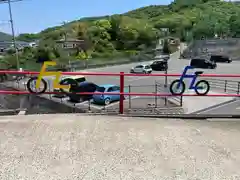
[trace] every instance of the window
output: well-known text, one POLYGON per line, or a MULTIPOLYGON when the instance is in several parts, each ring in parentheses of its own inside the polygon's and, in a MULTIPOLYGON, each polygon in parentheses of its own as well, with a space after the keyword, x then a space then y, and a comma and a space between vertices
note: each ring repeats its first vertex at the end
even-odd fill
POLYGON ((143 65, 139 65, 134 68, 143 68, 143 65))
POLYGON ((75 80, 79 83, 86 81, 85 77, 81 78, 79 78, 75 80))
POLYGON ((100 92, 104 92, 105 90, 105 88, 103 87, 97 87, 97 91, 100 92))
POLYGON ((114 87, 110 87, 108 90, 108 92, 110 92, 114 91, 113 88, 114 87))
POLYGON ((120 91, 120 87, 116 86, 112 87, 113 91, 120 91))
POLYGON ((154 61, 153 64, 159 64, 161 62, 159 61, 154 61))

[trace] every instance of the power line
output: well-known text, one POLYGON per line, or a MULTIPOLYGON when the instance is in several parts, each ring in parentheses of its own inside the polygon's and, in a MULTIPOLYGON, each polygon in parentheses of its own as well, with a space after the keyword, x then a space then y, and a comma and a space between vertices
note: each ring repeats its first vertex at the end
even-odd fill
MULTIPOLYGON (((0 0, 0 4, 8 3, 8 0, 0 0)), ((24 0, 10 0, 11 4, 13 2, 17 2, 22 1, 24 0)))

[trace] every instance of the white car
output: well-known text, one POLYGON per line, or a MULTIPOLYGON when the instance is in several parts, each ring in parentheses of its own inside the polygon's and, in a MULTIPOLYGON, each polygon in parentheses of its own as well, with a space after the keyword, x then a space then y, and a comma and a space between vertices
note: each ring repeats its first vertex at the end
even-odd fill
POLYGON ((152 67, 151 69, 150 65, 138 65, 134 67, 130 70, 130 73, 141 73, 150 74, 152 71, 152 67))

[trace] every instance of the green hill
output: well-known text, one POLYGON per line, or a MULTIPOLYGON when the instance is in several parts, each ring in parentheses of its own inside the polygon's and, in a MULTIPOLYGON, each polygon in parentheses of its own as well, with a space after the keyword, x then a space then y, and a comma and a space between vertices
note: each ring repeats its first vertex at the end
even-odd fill
POLYGON ((12 36, 8 34, 1 32, 0 33, 0 41, 11 41, 12 40, 12 36))
POLYGON ((88 17, 80 19, 81 20, 71 22, 64 26, 55 27, 49 28, 37 34, 35 38, 57 39, 63 36, 63 32, 67 31, 68 35, 72 37, 77 37, 76 31, 83 31, 83 27, 87 28, 87 31, 93 31, 97 21, 105 20, 109 20, 112 31, 116 26, 116 17, 120 23, 121 20, 121 25, 125 26, 126 25, 136 24, 136 20, 138 20, 138 27, 135 28, 142 31, 146 25, 152 29, 154 28, 158 30, 162 28, 169 28, 169 34, 184 38, 199 38, 203 36, 208 37, 213 37, 216 33, 221 35, 230 36, 238 36, 239 32, 238 32, 240 21, 238 17, 240 13, 240 7, 239 3, 233 2, 227 2, 219 0, 193 0, 189 1, 185 0, 175 0, 174 2, 168 5, 153 5, 130 11, 121 15, 106 16, 98 17, 88 17), (113 18, 115 18, 115 22, 111 22, 113 18))
POLYGON ((61 63, 65 63, 66 59, 68 59, 68 55, 74 59, 82 59, 91 53, 91 58, 106 58, 110 59, 117 56, 138 54, 152 48, 156 45, 157 39, 168 36, 177 37, 184 41, 190 41, 194 39, 207 38, 213 38, 216 34, 219 36, 240 37, 240 7, 239 3, 221 1, 222 0, 176 0, 168 5, 153 5, 144 7, 121 14, 98 17, 89 17, 83 18, 77 21, 74 21, 62 26, 48 28, 37 34, 21 34, 17 40, 32 41, 36 39, 40 39, 40 45, 38 51, 23 53, 23 59, 37 58, 42 55, 46 59, 58 59, 61 63), (82 52, 77 49, 67 55, 65 51, 56 48, 55 40, 63 39, 66 34, 68 38, 80 39, 84 39, 86 43, 81 47, 89 52, 82 52))

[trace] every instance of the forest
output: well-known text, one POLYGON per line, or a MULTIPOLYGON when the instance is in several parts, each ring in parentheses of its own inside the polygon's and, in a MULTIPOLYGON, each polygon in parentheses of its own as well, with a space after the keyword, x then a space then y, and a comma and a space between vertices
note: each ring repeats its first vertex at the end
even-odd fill
MULTIPOLYGON (((97 58, 103 59, 112 59, 122 57, 127 57, 147 52, 156 47, 157 39, 172 37, 180 39, 182 41, 190 42, 196 39, 207 38, 214 38, 216 35, 221 38, 226 37, 240 37, 240 7, 239 3, 233 2, 227 2, 219 0, 176 0, 168 5, 153 5, 144 7, 121 14, 117 14, 109 16, 83 18, 77 21, 70 22, 64 25, 46 29, 37 34, 20 34, 17 38, 18 40, 30 42, 38 40, 40 45, 36 48, 26 48, 19 54, 20 64, 24 67, 30 67, 40 58, 52 60, 56 60, 62 65, 66 64, 69 60, 78 61, 97 58), (69 53, 55 45, 56 41, 64 38, 71 39, 84 40, 85 43, 83 47, 77 48, 69 53)), ((6 68, 14 68, 16 65, 14 58, 14 52, 10 51, 5 58, 1 60, 1 66, 6 66, 6 68)))

